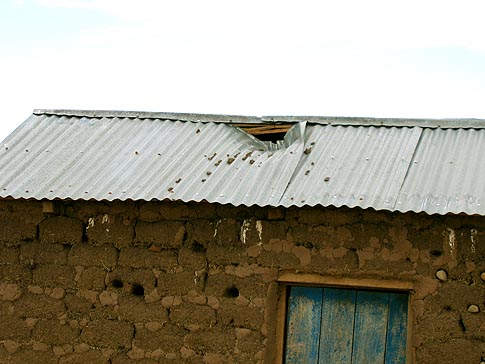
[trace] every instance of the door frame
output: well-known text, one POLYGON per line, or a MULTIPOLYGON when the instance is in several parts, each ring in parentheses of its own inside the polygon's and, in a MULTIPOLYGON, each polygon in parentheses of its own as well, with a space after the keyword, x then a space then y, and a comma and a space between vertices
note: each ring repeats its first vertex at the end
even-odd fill
POLYGON ((406 364, 411 364, 415 362, 414 357, 414 351, 412 347, 412 333, 414 320, 412 306, 412 299, 415 288, 414 282, 383 279, 339 277, 325 276, 316 274, 304 273, 282 272, 277 279, 278 283, 278 297, 276 327, 276 364, 284 364, 284 360, 286 329, 287 307, 288 300, 287 293, 289 286, 305 286, 343 288, 352 289, 363 289, 402 292, 408 292, 408 312, 407 327, 406 350, 406 364))

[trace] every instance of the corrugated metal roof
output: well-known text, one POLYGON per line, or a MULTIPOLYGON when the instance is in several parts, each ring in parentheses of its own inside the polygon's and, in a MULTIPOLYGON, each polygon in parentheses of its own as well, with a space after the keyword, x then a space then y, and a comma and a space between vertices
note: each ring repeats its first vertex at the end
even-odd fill
POLYGON ((378 210, 409 211, 444 214, 449 213, 485 214, 482 200, 485 196, 482 168, 485 164, 485 122, 471 120, 468 129, 442 129, 424 122, 422 127, 405 123, 401 127, 390 125, 376 126, 363 120, 362 125, 333 122, 297 122, 278 145, 261 141, 230 124, 271 122, 270 118, 198 115, 187 114, 74 111, 37 111, 4 141, 0 153, 0 197, 47 199, 156 200, 207 201, 233 205, 288 206, 314 205, 371 208, 378 210), (179 116, 187 121, 175 120, 179 116))

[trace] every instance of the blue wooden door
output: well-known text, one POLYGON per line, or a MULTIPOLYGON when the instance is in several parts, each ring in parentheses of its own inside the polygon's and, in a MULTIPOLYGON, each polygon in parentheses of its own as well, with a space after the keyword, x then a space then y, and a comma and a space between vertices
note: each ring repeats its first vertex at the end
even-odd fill
POLYGON ((405 364, 406 358, 406 349, 408 298, 407 293, 385 292, 331 288, 301 287, 294 286, 290 288, 288 307, 285 353, 285 364, 405 364))

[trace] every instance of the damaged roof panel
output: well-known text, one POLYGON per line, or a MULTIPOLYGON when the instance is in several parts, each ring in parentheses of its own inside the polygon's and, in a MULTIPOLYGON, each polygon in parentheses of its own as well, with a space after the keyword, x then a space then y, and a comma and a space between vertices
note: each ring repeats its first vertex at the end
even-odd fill
POLYGON ((485 124, 482 120, 459 120, 455 129, 451 120, 422 122, 414 120, 400 124, 398 119, 362 119, 360 126, 358 118, 307 118, 303 117, 269 118, 188 114, 36 110, 33 115, 5 140, 0 151, 0 197, 47 199, 156 200, 206 201, 232 205, 287 206, 319 205, 356 207, 405 212, 485 214, 483 175, 485 164, 485 124), (273 123, 278 131, 290 129, 283 140, 275 143, 261 141, 243 130, 269 130, 265 125, 273 123))
POLYGON ((393 210, 400 189, 421 134, 422 128, 347 127, 341 126, 314 126, 308 126, 305 148, 306 153, 299 164, 291 184, 283 196, 282 205, 287 206, 295 205, 300 206, 306 205, 343 206, 368 208, 370 207, 382 209, 393 210))
POLYGON ((226 124, 165 121, 150 119, 107 118, 95 119, 77 117, 33 115, 5 140, 0 155, 0 197, 61 199, 134 200, 170 199, 188 201, 206 201, 239 205, 244 204, 277 205, 290 179, 303 151, 303 140, 304 126, 297 124, 287 136, 287 148, 282 141, 281 147, 260 141, 239 129, 226 124))

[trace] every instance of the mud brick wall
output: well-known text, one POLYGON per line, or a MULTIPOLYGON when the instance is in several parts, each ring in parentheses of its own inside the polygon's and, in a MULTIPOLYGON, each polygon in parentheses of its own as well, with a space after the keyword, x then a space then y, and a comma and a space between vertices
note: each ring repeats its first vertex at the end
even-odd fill
POLYGON ((0 208, 0 363, 74 364, 79 363, 145 364, 158 363, 272 363, 275 356, 275 332, 278 289, 277 277, 283 272, 311 272, 325 276, 403 280, 415 283, 415 289, 412 293, 412 351, 415 362, 423 364, 479 364, 485 354, 485 219, 481 217, 453 216, 428 216, 424 214, 378 212, 356 209, 317 208, 289 209, 249 208, 206 204, 116 202, 112 203, 55 201, 53 213, 42 213, 42 202, 1 200, 0 208))

